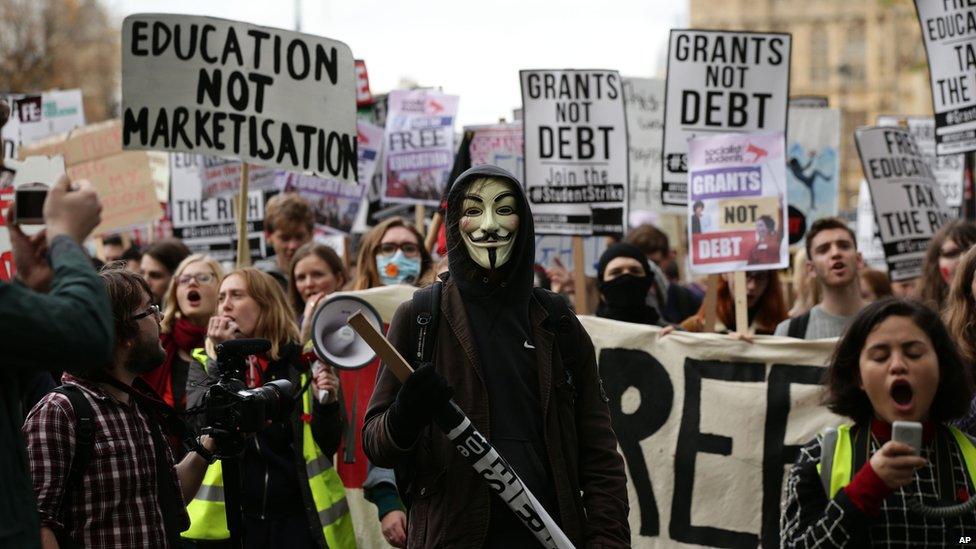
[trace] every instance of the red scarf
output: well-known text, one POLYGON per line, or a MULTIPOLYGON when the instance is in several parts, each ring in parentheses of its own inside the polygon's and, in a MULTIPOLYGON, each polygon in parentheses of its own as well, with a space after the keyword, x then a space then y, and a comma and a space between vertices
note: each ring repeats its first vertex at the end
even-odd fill
POLYGON ((159 367, 141 376, 167 404, 180 410, 185 409, 185 402, 174 403, 172 383, 172 368, 179 351, 182 350, 188 354, 194 349, 203 347, 206 336, 206 327, 197 326, 185 318, 178 318, 174 324, 172 331, 161 335, 160 339, 165 351, 165 359, 159 367))

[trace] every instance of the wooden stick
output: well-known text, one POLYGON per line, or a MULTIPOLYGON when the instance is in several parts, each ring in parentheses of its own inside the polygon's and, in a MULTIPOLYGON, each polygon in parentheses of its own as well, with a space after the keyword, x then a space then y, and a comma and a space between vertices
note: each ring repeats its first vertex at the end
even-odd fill
POLYGON ((748 315, 746 281, 747 279, 745 271, 736 271, 734 274, 734 297, 736 325, 735 331, 740 334, 744 335, 748 334, 748 315))
POLYGON ((349 317, 347 322, 377 354, 383 362, 394 374, 403 384, 413 371, 409 364, 384 336, 374 327, 360 310, 349 317))
POLYGON ((717 296, 720 274, 711 274, 707 276, 706 285, 706 294, 704 303, 705 309, 705 316, 703 330, 705 332, 714 332, 716 323, 717 313, 717 296))
POLYGON ((236 265, 238 268, 250 265, 250 254, 247 229, 249 170, 249 166, 247 162, 242 162, 241 183, 239 192, 238 213, 237 219, 238 223, 238 236, 237 259, 236 265))
POLYGON ((576 313, 581 315, 585 314, 589 314, 588 299, 586 284, 585 269, 585 256, 583 238, 582 236, 573 236, 572 239, 574 267, 573 272, 575 301, 576 313))
POLYGON ((432 217, 431 225, 426 235, 425 242, 425 246, 429 252, 432 252, 437 242, 439 231, 443 222, 443 216, 440 212, 436 212, 432 217))
POLYGON ((419 233, 422 235, 426 234, 426 230, 424 221, 426 216, 426 209, 424 204, 417 204, 415 207, 415 225, 419 233))

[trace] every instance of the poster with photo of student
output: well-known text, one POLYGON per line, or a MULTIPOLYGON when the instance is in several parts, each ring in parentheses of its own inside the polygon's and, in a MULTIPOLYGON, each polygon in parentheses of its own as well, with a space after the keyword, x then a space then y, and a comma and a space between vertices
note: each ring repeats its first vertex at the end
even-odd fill
POLYGON ((780 132, 761 134, 729 134, 689 139, 688 213, 689 253, 691 269, 696 274, 707 274, 784 268, 788 266, 787 217, 787 182, 784 157, 784 135, 780 132))

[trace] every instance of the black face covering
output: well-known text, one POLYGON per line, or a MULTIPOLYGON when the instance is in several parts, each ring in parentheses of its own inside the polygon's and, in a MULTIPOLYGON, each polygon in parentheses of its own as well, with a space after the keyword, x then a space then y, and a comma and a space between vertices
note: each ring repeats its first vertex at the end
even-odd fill
POLYGON ((644 305, 647 294, 652 284, 652 280, 650 276, 639 277, 628 274, 607 281, 599 282, 599 290, 609 305, 616 308, 626 308, 644 305))

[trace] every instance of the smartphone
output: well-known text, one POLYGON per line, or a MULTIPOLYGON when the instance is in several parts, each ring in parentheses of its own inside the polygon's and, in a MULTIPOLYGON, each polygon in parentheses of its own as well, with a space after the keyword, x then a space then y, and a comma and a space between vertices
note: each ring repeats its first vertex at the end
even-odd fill
POLYGON ((14 195, 14 223, 21 225, 44 225, 43 212, 43 208, 48 192, 48 186, 42 183, 36 182, 18 186, 15 190, 14 195))
POLYGON ((918 422, 906 421, 895 421, 892 425, 892 440, 906 444, 912 447, 915 455, 920 455, 920 450, 922 446, 922 441, 923 431, 922 424, 918 422))

